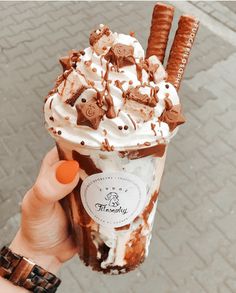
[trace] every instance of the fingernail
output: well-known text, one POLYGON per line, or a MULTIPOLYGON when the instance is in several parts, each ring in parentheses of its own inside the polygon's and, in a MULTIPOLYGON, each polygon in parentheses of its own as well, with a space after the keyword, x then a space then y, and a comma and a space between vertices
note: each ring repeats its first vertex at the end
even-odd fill
POLYGON ((79 164, 78 162, 74 160, 69 160, 71 161, 66 161, 60 164, 56 170, 56 178, 60 183, 64 184, 68 184, 72 182, 77 174, 79 170, 79 164))

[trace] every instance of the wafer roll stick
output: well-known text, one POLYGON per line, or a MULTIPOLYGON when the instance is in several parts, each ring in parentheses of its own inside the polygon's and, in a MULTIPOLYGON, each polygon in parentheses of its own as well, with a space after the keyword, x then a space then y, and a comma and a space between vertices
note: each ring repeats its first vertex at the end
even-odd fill
POLYGON ((199 25, 199 21, 193 17, 188 15, 184 15, 180 17, 180 18, 174 40, 171 48, 170 53, 167 64, 166 70, 168 74, 168 82, 172 83, 175 87, 177 91, 178 90, 187 64, 191 49, 193 45, 199 25))
POLYGON ((169 34, 171 28, 174 12, 174 7, 171 6, 163 3, 157 3, 154 8, 152 16, 152 20, 151 24, 150 35, 148 41, 148 45, 146 54, 146 58, 147 58, 153 55, 157 56, 161 63, 163 63, 165 57, 165 53, 167 45, 169 34))

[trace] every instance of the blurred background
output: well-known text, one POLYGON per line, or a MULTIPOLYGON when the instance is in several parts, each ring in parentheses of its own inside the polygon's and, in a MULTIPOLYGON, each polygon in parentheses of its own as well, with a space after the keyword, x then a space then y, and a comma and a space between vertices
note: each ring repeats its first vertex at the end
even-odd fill
MULTIPOLYGON (((172 40, 179 16, 184 13, 192 14, 200 18, 201 26, 190 59, 180 93, 187 121, 173 140, 170 147, 159 199, 158 211, 155 223, 149 257, 139 269, 126 275, 118 276, 106 276, 93 272, 82 264, 78 258, 73 259, 61 270, 62 285, 58 292, 118 293, 137 293, 196 292, 225 293, 236 292, 236 156, 235 152, 236 140, 236 101, 235 97, 236 85, 235 79, 236 59, 236 2, 173 2, 176 7, 175 20, 171 36, 172 40)), ((20 203, 23 195, 32 185, 37 175, 41 160, 46 152, 53 146, 53 142, 45 130, 42 111, 44 98, 52 87, 57 75, 62 71, 57 58, 66 54, 71 48, 82 49, 88 46, 88 35, 98 23, 108 23, 112 30, 125 33, 134 32, 145 49, 146 47, 154 2, 0 2, 0 160, 0 245, 9 243, 18 229, 20 218, 20 203)))

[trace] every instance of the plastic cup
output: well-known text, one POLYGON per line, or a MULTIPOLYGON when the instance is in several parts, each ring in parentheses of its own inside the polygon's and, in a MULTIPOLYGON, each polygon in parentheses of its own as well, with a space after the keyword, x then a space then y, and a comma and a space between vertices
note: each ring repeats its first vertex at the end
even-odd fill
POLYGON ((116 274, 125 273, 134 269, 142 263, 147 256, 151 237, 151 233, 158 199, 158 195, 165 162, 166 150, 162 151, 162 156, 151 155, 134 159, 135 150, 131 150, 133 155, 127 155, 127 152, 122 152, 116 151, 106 152, 84 146, 73 145, 61 139, 57 141, 57 146, 60 159, 73 159, 79 161, 81 178, 77 186, 67 197, 62 200, 62 204, 69 219, 72 234, 78 248, 78 253, 82 261, 94 270, 112 274, 116 274))

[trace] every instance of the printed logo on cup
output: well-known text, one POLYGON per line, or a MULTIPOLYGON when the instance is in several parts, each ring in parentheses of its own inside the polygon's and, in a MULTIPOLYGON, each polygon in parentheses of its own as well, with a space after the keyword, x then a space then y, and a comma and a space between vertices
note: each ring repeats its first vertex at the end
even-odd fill
POLYGON ((132 174, 121 172, 106 172, 104 173, 100 173, 87 177, 83 182, 81 189, 81 198, 85 209, 92 219, 96 222, 101 225, 115 228, 116 227, 120 227, 128 224, 134 220, 144 209, 146 201, 146 184, 138 177, 132 174))

